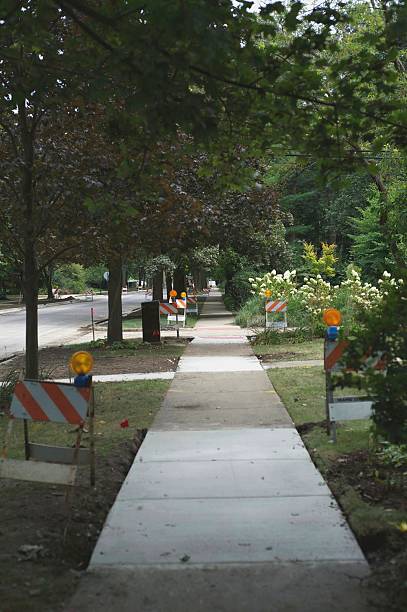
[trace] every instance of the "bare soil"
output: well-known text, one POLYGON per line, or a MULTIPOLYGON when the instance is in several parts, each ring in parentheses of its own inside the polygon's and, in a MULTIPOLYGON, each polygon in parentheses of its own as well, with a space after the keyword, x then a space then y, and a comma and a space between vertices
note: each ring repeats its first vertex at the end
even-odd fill
POLYGON ((260 360, 264 362, 279 361, 289 360, 296 356, 301 357, 301 353, 300 352, 288 351, 284 351, 286 352, 272 353, 267 354, 258 356, 260 360))
MULTIPOLYGON (((338 501, 341 505, 350 522, 361 547, 371 566, 372 572, 371 581, 374 586, 379 588, 385 596, 387 609, 396 612, 405 612, 407 608, 407 533, 394 527, 389 530, 389 524, 378 519, 382 513, 394 511, 406 517, 407 511, 407 482, 405 466, 397 467, 384 464, 374 453, 367 450, 361 450, 337 457, 331 462, 329 468, 324 471, 324 476, 338 501), (360 509, 350 509, 346 503, 341 504, 349 491, 355 492, 362 503, 360 509), (369 511, 363 508, 363 504, 368 504, 369 511), (373 513, 373 521, 371 522, 371 509, 373 513)), ((314 423, 318 426, 324 423, 314 423)))
MULTIPOLYGON (((177 367, 182 348, 190 339, 180 339, 176 344, 170 342, 156 346, 152 345, 147 347, 140 344, 140 350, 108 351, 104 348, 94 348, 90 349, 94 358, 94 367, 92 373, 96 375, 112 374, 175 371, 177 367)), ((69 376, 69 361, 75 348, 59 346, 46 348, 39 351, 39 366, 47 378, 64 378, 69 376)), ((24 366, 24 355, 19 355, 12 359, 0 363, 0 380, 8 374, 11 369, 22 370, 24 366)))
POLYGON ((82 573, 86 568, 107 514, 125 477, 147 430, 139 430, 132 443, 124 443, 107 457, 98 457, 97 462, 97 484, 94 490, 88 486, 88 471, 84 468, 78 479, 79 486, 72 489, 68 505, 65 500, 65 487, 4 480, 0 481, 0 609, 4 612, 55 612, 63 609, 65 603, 72 595, 82 573))

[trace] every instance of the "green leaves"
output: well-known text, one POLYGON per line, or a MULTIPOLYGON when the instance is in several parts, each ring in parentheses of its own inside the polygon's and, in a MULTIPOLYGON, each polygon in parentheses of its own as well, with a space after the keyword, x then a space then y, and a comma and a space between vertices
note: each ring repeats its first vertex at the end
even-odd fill
POLYGON ((303 2, 294 2, 290 4, 290 9, 284 20, 285 26, 290 33, 296 29, 300 22, 298 18, 299 14, 303 7, 303 2))

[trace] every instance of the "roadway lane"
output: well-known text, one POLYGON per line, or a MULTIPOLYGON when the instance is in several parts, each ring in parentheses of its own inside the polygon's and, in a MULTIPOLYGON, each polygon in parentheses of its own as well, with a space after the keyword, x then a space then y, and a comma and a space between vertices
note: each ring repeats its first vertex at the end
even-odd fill
MULTIPOLYGON (((80 328, 90 325, 90 307, 94 307, 95 321, 106 319, 108 315, 107 308, 107 295, 95 295, 93 302, 78 301, 62 303, 55 305, 45 305, 39 307, 39 346, 57 345, 76 340, 86 331, 80 328)), ((0 360, 25 349, 25 310, 0 312, 0 360)), ((127 313, 139 306, 143 301, 151 300, 151 296, 146 298, 145 292, 131 292, 123 295, 123 313, 127 313)))

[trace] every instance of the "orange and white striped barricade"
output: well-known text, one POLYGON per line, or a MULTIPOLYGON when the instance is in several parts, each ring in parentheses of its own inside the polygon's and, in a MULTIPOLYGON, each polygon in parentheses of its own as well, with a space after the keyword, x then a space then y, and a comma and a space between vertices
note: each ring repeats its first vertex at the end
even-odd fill
POLYGON ((187 313, 191 314, 195 314, 198 315, 198 301, 196 296, 188 296, 187 299, 187 313))
POLYGON ((0 463, 0 477, 22 480, 74 486, 78 465, 89 465, 91 485, 95 483, 94 437, 93 428, 94 412, 94 399, 92 386, 79 387, 72 384, 33 380, 21 380, 16 383, 10 409, 10 418, 0 463), (78 426, 75 448, 61 447, 30 443, 28 436, 28 424, 30 422, 56 423, 78 426), (13 424, 17 419, 24 420, 25 450, 26 460, 8 459, 8 446, 13 424), (79 447, 86 420, 89 424, 90 449, 79 447))
POLYGON ((281 329, 285 330, 288 326, 287 319, 287 312, 288 302, 283 299, 273 300, 271 299, 265 302, 265 320, 266 328, 277 329, 281 329), (279 320, 275 318, 279 313, 283 314, 283 319, 279 320))
POLYGON ((169 303, 160 303, 160 315, 167 315, 167 323, 175 322, 178 323, 178 310, 177 305, 175 302, 169 303))
POLYGON ((177 334, 177 338, 179 338, 179 318, 178 309, 175 299, 173 302, 165 303, 160 303, 160 314, 167 315, 167 324, 171 325, 172 322, 175 322, 176 330, 177 334))
POLYGON ((182 323, 184 328, 186 324, 187 312, 187 297, 182 297, 184 298, 178 298, 176 299, 176 303, 178 311, 178 321, 182 323), (180 310, 183 310, 183 314, 180 314, 180 310))
MULTIPOLYGON (((359 420, 371 419, 373 401, 371 397, 365 396, 346 396, 336 397, 334 393, 334 387, 332 379, 332 373, 337 373, 349 370, 344 362, 342 363, 343 356, 350 342, 344 340, 333 340, 325 339, 324 346, 324 367, 326 379, 326 412, 328 425, 328 429, 333 441, 336 442, 336 425, 337 421, 359 420)), ((382 369, 386 366, 380 356, 376 356, 366 355, 362 369, 369 368, 382 369)))
POLYGON ((172 303, 160 303, 159 309, 160 311, 160 315, 166 315, 168 316, 175 315, 179 312, 178 311, 176 304, 172 303))

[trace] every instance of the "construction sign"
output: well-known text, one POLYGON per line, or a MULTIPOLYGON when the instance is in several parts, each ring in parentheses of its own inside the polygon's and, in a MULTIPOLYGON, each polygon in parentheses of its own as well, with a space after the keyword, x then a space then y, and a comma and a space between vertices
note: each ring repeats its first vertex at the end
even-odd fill
POLYGON ((178 311, 176 304, 170 303, 160 303, 159 310, 160 310, 160 314, 165 315, 176 315, 178 311))
POLYGON ((324 350, 324 367, 325 371, 337 371, 341 369, 339 363, 345 351, 349 344, 347 341, 332 341, 326 340, 324 350))
POLYGON ((266 302, 266 307, 265 305, 266 312, 284 312, 287 310, 288 302, 283 300, 271 300, 268 302, 266 302))
MULTIPOLYGON (((10 408, 10 418, 0 460, 0 477, 21 480, 71 486, 75 484, 78 465, 88 465, 90 469, 90 478, 91 486, 95 485, 95 464, 94 419, 95 407, 91 376, 79 373, 73 384, 34 380, 20 380, 16 384, 10 408), (36 422, 65 424, 77 426, 76 440, 73 447, 63 447, 40 444, 30 442, 28 424, 32 421, 36 422), (18 418, 24 421, 24 430, 25 461, 8 458, 8 447, 11 436, 13 424, 18 418), (86 421, 89 429, 89 448, 81 448, 81 440, 86 421)), ((87 362, 94 364, 91 355, 86 354, 87 362)))
POLYGON ((178 309, 186 309, 187 307, 187 298, 179 298, 181 299, 176 299, 176 304, 178 309))
POLYGON ((194 296, 190 297, 188 295, 187 300, 187 312, 189 313, 193 313, 198 315, 198 302, 197 297, 194 296))
POLYGON ((271 299, 265 302, 266 328, 277 329, 285 329, 288 327, 287 318, 287 313, 288 303, 285 299, 271 300, 271 299), (284 315, 283 319, 278 320, 273 316, 281 313, 284 315), (273 318, 269 319, 268 314, 271 314, 273 318))
MULTIPOLYGON (((335 443, 337 436, 336 425, 337 421, 361 420, 370 419, 372 415, 373 397, 359 395, 339 396, 335 395, 335 387, 332 374, 350 371, 343 359, 344 354, 350 345, 349 341, 340 339, 338 323, 341 323, 341 314, 338 310, 330 308, 324 312, 323 319, 327 326, 327 330, 324 343, 324 366, 326 381, 326 414, 329 432, 335 443)), ((358 371, 362 372, 366 368, 384 369, 385 365, 381 355, 373 355, 366 354, 358 371)))
POLYGON ((79 425, 85 421, 91 392, 90 388, 79 388, 70 384, 25 380, 17 382, 14 392, 10 410, 11 416, 15 418, 37 421, 46 421, 79 425))

